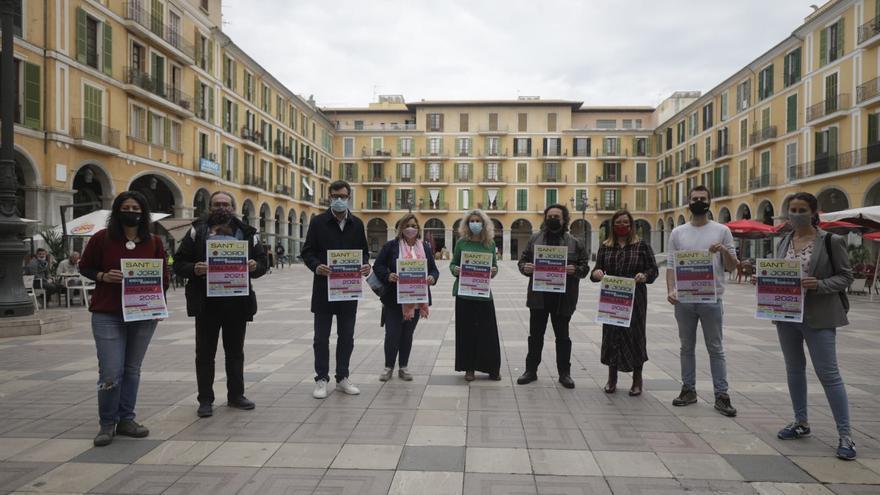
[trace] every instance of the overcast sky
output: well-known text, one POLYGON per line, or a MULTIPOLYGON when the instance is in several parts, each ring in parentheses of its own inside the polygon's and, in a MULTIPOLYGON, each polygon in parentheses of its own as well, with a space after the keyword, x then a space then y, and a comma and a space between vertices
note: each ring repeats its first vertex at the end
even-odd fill
POLYGON ((306 96, 314 94, 319 106, 365 106, 379 94, 403 94, 408 102, 423 99, 511 99, 524 95, 581 100, 588 105, 655 105, 675 90, 708 90, 788 36, 811 11, 809 5, 823 0, 433 0, 223 0, 224 31, 259 63, 295 93, 306 96))

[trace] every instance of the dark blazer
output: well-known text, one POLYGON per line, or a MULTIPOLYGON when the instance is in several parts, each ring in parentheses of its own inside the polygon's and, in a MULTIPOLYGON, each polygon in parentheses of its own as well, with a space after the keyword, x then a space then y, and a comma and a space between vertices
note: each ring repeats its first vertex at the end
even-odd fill
MULTIPOLYGON (((314 273, 321 264, 327 265, 327 250, 356 249, 363 251, 363 264, 369 264, 369 250, 363 222, 357 217, 349 212, 343 229, 339 229, 339 222, 329 209, 323 213, 315 217, 309 225, 305 241, 301 250, 301 257, 308 268, 314 273)), ((328 301, 328 278, 315 273, 313 280, 311 303, 311 312, 323 314, 340 314, 355 313, 357 309, 357 301, 328 301)))
MULTIPOLYGON (((174 256, 173 272, 179 277, 188 279, 185 289, 188 316, 195 317, 201 313, 207 300, 207 282, 205 276, 196 276, 194 270, 195 263, 207 261, 206 245, 209 229, 207 222, 203 219, 198 219, 193 222, 192 227, 181 242, 174 256)), ((268 263, 264 247, 260 242, 255 228, 245 224, 233 216, 232 222, 235 228, 243 232, 243 240, 248 240, 248 258, 257 261, 257 268, 249 274, 249 280, 259 278, 267 272, 268 263)), ((257 303, 255 293, 251 285, 248 297, 239 297, 217 298, 224 301, 224 304, 234 305, 247 322, 252 320, 257 311, 257 303)))
MULTIPOLYGON (((811 328, 817 329, 838 327, 848 325, 847 315, 839 293, 846 291, 854 279, 846 246, 845 238, 819 229, 813 248, 808 272, 803 275, 818 278, 818 289, 806 290, 804 305, 804 322, 811 328), (829 259, 824 236, 831 236, 830 244, 833 260, 829 259)), ((777 247, 776 258, 785 258, 794 234, 789 232, 782 240, 777 247)))
POLYGON ((531 309, 546 309, 551 312, 562 315, 570 316, 575 312, 579 294, 579 280, 586 278, 589 273, 589 257, 586 249, 580 241, 572 236, 568 232, 564 233, 563 241, 568 247, 568 255, 567 264, 575 264, 575 273, 566 277, 566 292, 560 300, 558 308, 544 308, 544 292, 534 292, 532 288, 532 277, 522 272, 525 264, 534 262, 534 245, 546 245, 545 232, 542 230, 531 237, 527 246, 522 253, 518 265, 521 273, 529 277, 527 293, 527 307, 531 309))
MULTIPOLYGON (((378 254, 373 266, 376 275, 387 287, 385 293, 381 299, 382 303, 386 306, 399 306, 396 297, 396 283, 389 282, 388 278, 391 273, 396 273, 396 263, 399 257, 400 239, 394 239, 387 242, 382 248, 378 254)), ((439 277, 439 273, 433 255, 433 251, 431 245, 426 241, 421 241, 427 255, 426 259, 427 261, 428 275, 433 277, 436 284, 439 277)), ((429 288, 429 305, 431 297, 430 288, 429 288)))

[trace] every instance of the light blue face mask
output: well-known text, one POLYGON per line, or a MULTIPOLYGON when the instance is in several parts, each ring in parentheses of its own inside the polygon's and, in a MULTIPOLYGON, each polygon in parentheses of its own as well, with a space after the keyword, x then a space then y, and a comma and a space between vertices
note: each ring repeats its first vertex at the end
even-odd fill
POLYGON ((330 206, 333 211, 339 213, 345 212, 348 208, 348 204, 346 200, 339 198, 335 198, 331 200, 330 206))
POLYGON ((482 232, 483 228, 483 224, 480 222, 469 222, 469 228, 471 232, 475 235, 479 235, 482 232))

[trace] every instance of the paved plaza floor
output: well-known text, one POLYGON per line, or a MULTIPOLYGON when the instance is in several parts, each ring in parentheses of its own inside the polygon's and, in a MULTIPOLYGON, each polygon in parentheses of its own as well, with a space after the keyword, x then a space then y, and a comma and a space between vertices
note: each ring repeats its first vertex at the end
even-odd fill
MULTIPOLYGON (((629 376, 621 375, 619 392, 610 396, 601 391, 608 372, 599 361, 601 330, 594 322, 597 284, 583 283, 579 309, 572 322, 574 391, 556 383, 553 338, 549 329, 538 382, 523 386, 514 384, 524 365, 528 327, 526 282, 512 262, 504 262, 493 285, 502 345, 502 381, 494 382, 481 375, 469 385, 454 369, 454 314, 448 265, 443 263, 429 319, 418 324, 410 366, 416 380, 378 382, 383 365, 383 329, 379 327, 380 302, 371 295, 360 305, 351 377, 363 393, 353 397, 334 392, 325 400, 313 400, 312 314, 308 311, 312 276, 302 265, 279 270, 255 282, 260 310, 246 340, 246 395, 258 404, 254 412, 218 407, 213 418, 196 418, 193 321, 185 316, 183 289, 168 291, 172 317, 160 324, 144 361, 137 412, 152 434, 145 440, 118 438, 104 449, 91 446, 97 427, 96 384, 97 360, 86 309, 49 309, 70 314, 74 330, 57 334, 0 340, 0 492, 223 494, 514 494, 876 494, 880 493, 880 305, 854 296, 850 326, 838 331, 838 355, 849 395, 858 460, 846 463, 833 457, 837 436, 822 389, 809 370, 811 438, 783 443, 775 433, 792 418, 783 362, 773 325, 752 318, 753 287, 733 284, 725 299, 725 341, 732 400, 740 415, 724 418, 713 410, 707 354, 701 336, 697 347, 699 403, 680 409, 670 405, 680 388, 677 332, 662 276, 649 290, 648 353, 643 396, 628 397, 629 376)), ((216 383, 217 398, 225 398, 225 382, 216 383)), ((223 379, 222 350, 218 354, 218 381, 223 379)))

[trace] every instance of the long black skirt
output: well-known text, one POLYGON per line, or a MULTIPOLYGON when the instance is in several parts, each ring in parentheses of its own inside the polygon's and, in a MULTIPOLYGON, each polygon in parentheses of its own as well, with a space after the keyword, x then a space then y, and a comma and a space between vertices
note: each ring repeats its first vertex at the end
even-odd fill
POLYGON ((648 361, 646 346, 646 321, 647 295, 644 286, 640 284, 637 288, 635 294, 632 318, 630 327, 622 327, 603 324, 601 352, 600 356, 602 364, 616 368, 622 372, 629 372, 642 368, 644 362, 648 361))
POLYGON ((484 301, 473 300, 455 297, 455 330, 456 334, 455 349, 455 371, 478 371, 491 374, 499 373, 501 360, 500 347, 494 302, 492 300, 484 301))

